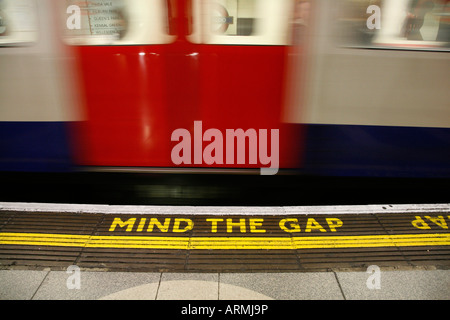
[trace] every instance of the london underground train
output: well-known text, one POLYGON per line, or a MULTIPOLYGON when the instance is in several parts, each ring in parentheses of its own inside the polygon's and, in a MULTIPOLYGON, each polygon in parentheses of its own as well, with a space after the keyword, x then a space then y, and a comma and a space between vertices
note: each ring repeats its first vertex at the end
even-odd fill
POLYGON ((272 174, 286 172, 317 176, 424 177, 450 177, 450 2, 446 0, 310 0, 64 0, 0 0, 0 172, 30 172, 117 171, 154 172, 234 172, 272 174))

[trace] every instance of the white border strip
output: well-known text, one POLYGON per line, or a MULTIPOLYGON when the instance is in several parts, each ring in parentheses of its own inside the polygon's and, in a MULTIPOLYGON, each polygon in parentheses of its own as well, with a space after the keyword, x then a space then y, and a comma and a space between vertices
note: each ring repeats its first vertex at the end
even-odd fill
POLYGON ((106 214, 135 214, 176 215, 293 215, 300 214, 304 215, 312 214, 316 215, 329 214, 339 215, 352 214, 407 213, 429 213, 450 214, 450 203, 446 204, 411 204, 389 205, 353 205, 331 206, 302 206, 268 207, 248 207, 216 206, 147 206, 125 205, 96 205, 74 204, 27 203, 14 203, 0 202, 0 211, 26 212, 59 213, 77 213, 106 214))

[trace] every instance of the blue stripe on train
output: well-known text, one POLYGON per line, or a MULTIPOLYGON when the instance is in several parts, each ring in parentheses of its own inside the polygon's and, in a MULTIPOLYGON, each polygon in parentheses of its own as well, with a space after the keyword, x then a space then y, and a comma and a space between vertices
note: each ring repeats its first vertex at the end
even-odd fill
POLYGON ((0 171, 35 171, 39 172, 58 171, 66 171, 70 169, 71 165, 70 147, 68 136, 68 123, 62 122, 0 122, 0 171))
POLYGON ((400 127, 374 126, 344 125, 306 125, 306 143, 304 163, 306 172, 313 175, 392 177, 450 177, 450 128, 442 128, 400 127))
MULTIPOLYGON (((303 170, 306 174, 317 175, 350 176, 394 177, 450 177, 450 128, 395 127, 344 125, 314 125, 308 124, 306 128, 306 143, 303 170)), ((71 151, 68 134, 68 123, 62 122, 0 122, 0 171, 66 171, 72 169, 71 151)))

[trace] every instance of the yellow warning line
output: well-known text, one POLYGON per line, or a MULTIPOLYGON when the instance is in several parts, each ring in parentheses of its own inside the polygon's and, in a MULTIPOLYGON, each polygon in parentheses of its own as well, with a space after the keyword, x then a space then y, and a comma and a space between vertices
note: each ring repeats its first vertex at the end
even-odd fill
POLYGON ((149 236, 97 236, 28 233, 0 233, 0 245, 60 246, 75 247, 106 248, 136 248, 159 249, 209 249, 217 250, 236 249, 240 250, 251 249, 286 249, 290 250, 316 248, 357 248, 380 247, 427 246, 445 246, 450 245, 450 233, 426 234, 382 235, 353 236, 289 237, 171 237, 149 236))

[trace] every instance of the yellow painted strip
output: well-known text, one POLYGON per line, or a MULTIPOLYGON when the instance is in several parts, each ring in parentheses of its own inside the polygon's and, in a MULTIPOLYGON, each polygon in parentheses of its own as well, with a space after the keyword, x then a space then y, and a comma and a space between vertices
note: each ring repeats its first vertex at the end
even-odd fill
POLYGON ((137 248, 160 249, 202 249, 217 250, 236 249, 240 250, 251 249, 265 249, 269 250, 280 249, 290 250, 316 248, 348 248, 420 246, 450 246, 450 233, 430 234, 380 235, 356 236, 318 236, 292 237, 170 237, 148 236, 99 236, 77 235, 46 234, 28 233, 0 233, 0 245, 64 246, 73 247, 112 248, 137 248))

